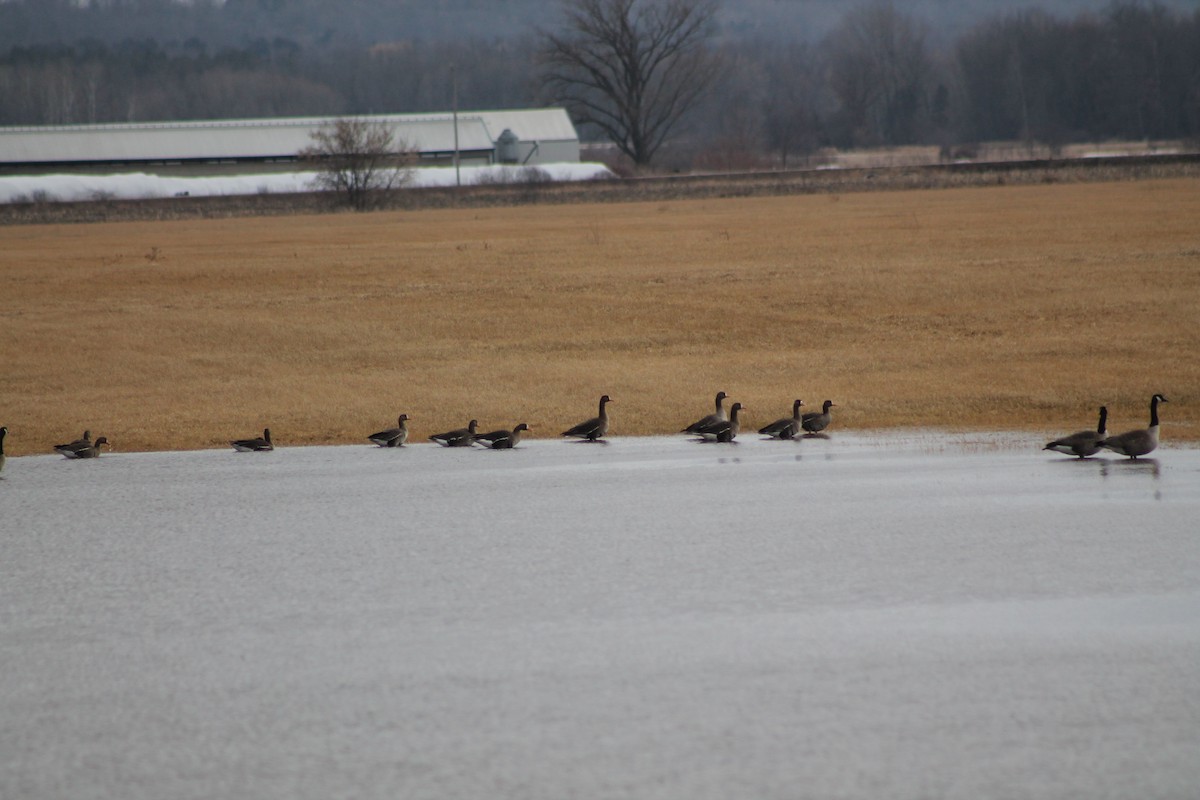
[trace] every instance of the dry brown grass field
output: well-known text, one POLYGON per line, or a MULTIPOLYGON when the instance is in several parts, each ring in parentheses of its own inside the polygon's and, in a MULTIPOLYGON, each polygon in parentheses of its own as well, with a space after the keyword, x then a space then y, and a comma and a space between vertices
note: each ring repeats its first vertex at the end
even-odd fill
POLYGON ((1164 392, 1164 441, 1200 440, 1200 180, 1186 179, 791 196, 182 221, 0 227, 0 339, 4 381, 0 409, 10 455, 41 453, 89 428, 122 451, 221 447, 270 425, 278 445, 356 443, 408 412, 415 442, 476 417, 484 430, 527 421, 538 436, 550 436, 593 414, 600 393, 612 395, 613 435, 670 434, 709 410, 718 388, 747 406, 747 424, 756 427, 790 412, 792 398, 837 403, 832 431, 910 426, 1061 434, 1092 426, 1098 405, 1109 405, 1111 431, 1144 426, 1150 394, 1164 392))

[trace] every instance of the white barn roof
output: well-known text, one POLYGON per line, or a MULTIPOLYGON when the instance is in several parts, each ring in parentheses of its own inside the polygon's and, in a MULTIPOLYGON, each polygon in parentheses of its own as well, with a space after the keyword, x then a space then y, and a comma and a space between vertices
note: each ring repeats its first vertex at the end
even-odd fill
MULTIPOLYGON (((310 133, 334 121, 335 117, 292 118, 22 127, 0 127, 0 165, 69 165, 160 162, 264 161, 289 160, 312 143, 310 133)), ((521 159, 526 164, 579 161, 579 137, 564 108, 501 111, 458 112, 458 149, 461 154, 485 155, 494 160, 497 139, 507 128, 522 142, 521 159)), ((394 127, 396 140, 423 155, 444 155, 455 150, 454 114, 448 113, 396 115, 368 115, 355 118, 383 122, 394 127)))

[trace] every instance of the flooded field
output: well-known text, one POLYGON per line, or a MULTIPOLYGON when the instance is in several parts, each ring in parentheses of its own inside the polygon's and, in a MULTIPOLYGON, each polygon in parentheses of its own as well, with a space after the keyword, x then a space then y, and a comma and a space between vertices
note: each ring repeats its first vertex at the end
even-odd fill
POLYGON ((389 451, 368 446, 285 447, 269 453, 221 451, 115 454, 84 462, 49 455, 9 458, 0 490, 0 797, 17 798, 716 798, 1184 798, 1200 783, 1194 743, 1200 716, 1200 448, 1169 446, 1138 462, 1103 456, 1082 461, 1039 451, 1045 440, 1025 434, 966 435, 904 432, 778 442, 742 435, 735 444, 700 444, 681 437, 618 437, 605 444, 534 440, 511 451, 449 450, 423 443, 389 451))

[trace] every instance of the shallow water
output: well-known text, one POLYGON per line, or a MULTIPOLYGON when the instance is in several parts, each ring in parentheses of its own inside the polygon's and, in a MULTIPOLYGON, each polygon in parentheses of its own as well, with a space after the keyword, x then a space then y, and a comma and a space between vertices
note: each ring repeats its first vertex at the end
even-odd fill
POLYGON ((681 438, 614 438, 608 445, 534 440, 513 451, 449 450, 433 446, 282 448, 272 453, 115 454, 73 463, 56 456, 11 458, 0 483, 0 798, 403 798, 1192 797, 1200 780, 1194 742, 1200 719, 1200 449, 1166 449, 1141 462, 1104 458, 1074 461, 1011 435, 833 434, 827 439, 700 444, 681 438))

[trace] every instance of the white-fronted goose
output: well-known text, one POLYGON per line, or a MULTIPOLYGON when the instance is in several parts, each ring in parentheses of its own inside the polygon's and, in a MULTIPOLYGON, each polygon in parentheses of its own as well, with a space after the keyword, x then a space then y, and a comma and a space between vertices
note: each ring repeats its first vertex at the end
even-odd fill
POLYGON ((240 452, 252 452, 273 451, 273 445, 269 428, 264 429, 262 437, 237 440, 231 441, 233 448, 240 452))
POLYGON ((822 413, 813 412, 805 413, 801 419, 801 426, 806 433, 819 433, 829 426, 831 419, 830 408, 835 405, 832 401, 827 399, 822 404, 822 413))
POLYGON ((467 427, 429 436, 430 440, 436 442, 440 445, 447 447, 468 447, 472 445, 475 439, 478 422, 473 418, 467 427))
POLYGON ((1099 419, 1097 429, 1078 432, 1047 443, 1043 449, 1084 458, 1096 454, 1100 449, 1100 444, 1107 434, 1106 428, 1107 410, 1106 406, 1100 406, 1099 411, 1099 419))
POLYGON ((1158 445, 1158 430, 1159 426, 1158 411, 1158 403, 1168 401, 1162 394, 1156 394, 1151 398, 1150 409, 1150 423, 1148 428, 1129 431, 1100 441, 1099 446, 1125 456, 1135 459, 1140 456, 1145 455, 1155 450, 1158 445))
POLYGON ((597 416, 578 424, 567 430, 562 432, 561 436, 582 438, 588 441, 595 441, 605 436, 609 429, 609 421, 606 406, 609 402, 613 402, 608 395, 603 395, 599 401, 599 412, 597 416))
POLYGON ((475 436, 475 443, 493 449, 512 449, 520 440, 523 432, 530 430, 526 423, 520 423, 511 430, 497 430, 475 436))
POLYGON ((409 418, 407 414, 401 414, 398 419, 398 423, 397 427, 377 432, 367 436, 368 440, 382 447, 399 447, 405 444, 409 434, 407 424, 409 418))
POLYGON ((699 434, 703 428, 718 423, 727 421, 729 417, 723 405, 727 395, 724 391, 719 391, 715 397, 715 412, 705 416, 683 429, 680 433, 699 434))
POLYGON ((62 445, 55 447, 56 451, 70 459, 79 459, 94 458, 100 456, 100 448, 108 442, 106 437, 100 436, 94 443, 62 445))
POLYGON ((789 418, 781 418, 759 429, 759 433, 769 437, 783 440, 792 438, 800 432, 802 420, 800 409, 804 404, 801 399, 796 399, 793 404, 793 416, 789 418))
POLYGON ((722 442, 732 442, 740 431, 739 412, 746 408, 740 403, 734 403, 730 408, 728 420, 714 422, 698 431, 698 435, 704 440, 722 442))

